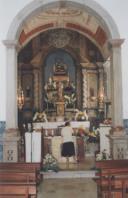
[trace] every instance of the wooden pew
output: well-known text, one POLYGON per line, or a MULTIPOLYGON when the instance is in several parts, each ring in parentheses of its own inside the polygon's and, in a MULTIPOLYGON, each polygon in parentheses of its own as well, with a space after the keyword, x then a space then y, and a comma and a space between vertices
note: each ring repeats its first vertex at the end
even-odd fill
POLYGON ((96 167, 99 171, 97 175, 100 178, 96 178, 95 181, 97 182, 98 188, 98 197, 107 198, 126 198, 124 197, 128 196, 128 160, 106 160, 104 161, 97 161, 96 163, 96 167))
POLYGON ((11 182, 7 183, 7 182, 5 183, 0 183, 0 197, 3 198, 7 197, 12 198, 10 197, 15 198, 13 197, 19 198, 21 197, 28 198, 32 195, 33 198, 36 198, 37 196, 37 192, 35 183, 31 184, 33 183, 28 184, 24 182, 24 183, 11 182))
POLYGON ((3 169, 8 170, 6 169, 11 170, 18 170, 25 171, 29 170, 38 172, 37 173, 37 177, 38 181, 39 184, 42 179, 42 174, 41 176, 40 172, 42 165, 41 163, 25 163, 21 162, 20 164, 20 162, 16 162, 12 163, 12 162, 10 163, 6 162, 8 163, 4 162, 6 163, 0 163, 0 170, 5 170, 3 169))
POLYGON ((4 197, 3 198, 11 196, 10 197, 16 196, 17 198, 21 197, 28 198, 30 196, 34 196, 32 197, 36 198, 37 194, 37 179, 36 172, 23 172, 12 170, 5 170, 1 172, 0 173, 0 197, 4 197))
POLYGON ((28 198, 31 194, 33 198, 36 198, 37 196, 37 191, 38 175, 40 175, 40 167, 41 167, 39 163, 0 163, 0 198, 15 198, 13 197, 20 198, 28 198))
POLYGON ((4 168, 7 169, 5 168, 10 169, 8 168, 14 169, 12 168, 17 169, 17 168, 20 169, 27 169, 27 168, 31 169, 35 169, 39 171, 40 171, 42 164, 40 163, 33 163, 19 162, 9 162, 11 163, 7 162, 4 162, 0 163, 0 170, 1 168, 4 169, 4 168))
POLYGON ((37 176, 36 172, 23 172, 19 171, 15 170, 17 171, 11 171, 7 170, 1 171, 0 169, 0 184, 4 182, 25 182, 23 181, 28 182, 26 181, 30 182, 34 182, 37 183, 37 176))

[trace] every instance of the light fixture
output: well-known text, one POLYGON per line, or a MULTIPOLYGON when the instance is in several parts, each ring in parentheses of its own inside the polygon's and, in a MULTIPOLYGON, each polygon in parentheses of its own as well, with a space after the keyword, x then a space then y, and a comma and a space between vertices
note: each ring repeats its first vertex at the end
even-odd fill
POLYGON ((18 90, 17 96, 17 100, 18 108, 21 109, 23 108, 24 102, 24 95, 23 91, 21 87, 19 87, 18 90))
POLYGON ((104 101, 104 87, 102 87, 99 92, 99 96, 98 99, 99 97, 99 102, 103 103, 104 101))

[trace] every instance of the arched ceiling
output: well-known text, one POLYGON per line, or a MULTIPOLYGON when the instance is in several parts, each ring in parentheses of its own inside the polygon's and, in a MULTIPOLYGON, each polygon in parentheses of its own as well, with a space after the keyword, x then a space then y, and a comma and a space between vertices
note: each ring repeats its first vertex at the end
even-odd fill
POLYGON ((102 54, 96 45, 86 37, 81 34, 78 32, 61 28, 56 28, 58 29, 51 29, 41 33, 33 38, 26 45, 22 50, 20 50, 18 57, 18 61, 26 63, 26 64, 31 63, 32 65, 39 66, 42 64, 42 60, 45 56, 46 55, 52 51, 56 51, 58 49, 62 49, 68 52, 78 60, 80 60, 78 62, 84 63, 88 63, 103 62, 104 60, 102 54))
POLYGON ((37 12, 39 13, 33 16, 32 16, 25 21, 23 25, 21 33, 19 38, 19 42, 21 46, 25 46, 30 40, 42 32, 43 32, 50 29, 62 28, 72 30, 78 32, 83 35, 85 36, 98 47, 102 54, 104 58, 107 58, 109 54, 107 46, 108 36, 105 29, 101 23, 101 21, 86 11, 76 7, 63 7, 57 6, 59 7, 55 7, 47 9, 48 10, 37 12))

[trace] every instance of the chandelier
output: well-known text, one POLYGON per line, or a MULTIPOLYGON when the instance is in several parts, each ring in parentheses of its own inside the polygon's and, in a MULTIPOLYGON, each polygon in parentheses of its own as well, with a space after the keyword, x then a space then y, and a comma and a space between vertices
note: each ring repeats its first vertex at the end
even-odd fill
POLYGON ((24 95, 23 91, 21 87, 19 87, 18 90, 17 96, 17 100, 18 108, 21 109, 22 109, 22 108, 24 104, 24 95))

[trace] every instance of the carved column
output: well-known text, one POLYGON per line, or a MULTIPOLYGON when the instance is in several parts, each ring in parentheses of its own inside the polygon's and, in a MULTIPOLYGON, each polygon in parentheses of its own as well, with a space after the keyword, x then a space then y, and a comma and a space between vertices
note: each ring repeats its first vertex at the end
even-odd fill
POLYGON ((7 41, 3 41, 3 42, 6 47, 6 57, 12 57, 9 59, 10 58, 6 58, 7 61, 6 66, 6 83, 7 81, 6 90, 6 127, 7 129, 12 128, 17 128, 17 123, 18 125, 17 118, 18 118, 17 113, 18 112, 17 105, 17 52, 16 48, 18 43, 14 40, 15 41, 5 40, 7 41))
POLYGON ((87 108, 88 100, 88 95, 87 82, 87 70, 85 69, 82 70, 83 78, 83 107, 84 109, 87 108))
POLYGON ((34 107, 37 109, 39 109, 39 69, 38 68, 34 68, 33 70, 34 76, 34 107))
POLYGON ((109 41, 111 46, 111 79, 112 91, 111 89, 112 95, 112 120, 113 126, 117 126, 118 125, 122 126, 123 125, 123 121, 122 104, 122 76, 121 59, 121 46, 124 41, 123 39, 116 39, 109 41))
POLYGON ((99 69, 99 83, 98 98, 99 110, 103 110, 104 108, 104 74, 103 63, 98 63, 99 69))

